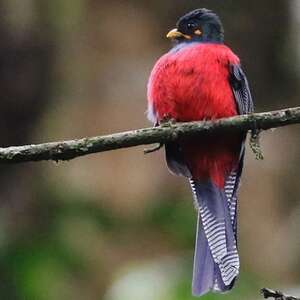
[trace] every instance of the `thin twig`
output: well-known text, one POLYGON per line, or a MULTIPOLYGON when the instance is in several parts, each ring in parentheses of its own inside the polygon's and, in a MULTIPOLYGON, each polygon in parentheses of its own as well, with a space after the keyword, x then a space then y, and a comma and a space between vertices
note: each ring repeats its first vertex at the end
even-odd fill
POLYGON ((232 131, 246 131, 254 129, 262 130, 266 130, 271 128, 280 127, 292 124, 300 123, 300 107, 295 107, 276 111, 239 116, 213 121, 205 121, 173 124, 172 122, 153 128, 147 128, 101 136, 65 141, 54 142, 41 144, 0 148, 0 162, 5 163, 15 163, 33 161, 52 160, 56 161, 65 160, 69 160, 77 157, 94 153, 142 145, 147 145, 157 143, 164 144, 184 137, 205 134, 211 134, 221 130, 232 131))
POLYGON ((261 288, 261 293, 265 299, 270 298, 274 298, 276 300, 300 300, 300 298, 298 298, 291 296, 284 295, 283 293, 279 291, 275 291, 267 288, 263 288, 262 290, 261 288))

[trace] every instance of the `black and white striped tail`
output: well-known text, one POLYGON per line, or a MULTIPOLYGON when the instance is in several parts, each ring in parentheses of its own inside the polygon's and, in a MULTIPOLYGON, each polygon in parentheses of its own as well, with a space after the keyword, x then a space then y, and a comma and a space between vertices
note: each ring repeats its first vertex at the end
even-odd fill
POLYGON ((211 290, 213 291, 224 292, 232 288, 235 280, 239 273, 240 266, 236 240, 236 174, 232 174, 232 177, 229 176, 227 185, 225 184, 226 189, 222 190, 210 182, 201 182, 190 180, 198 213, 198 220, 196 241, 194 262, 193 285, 193 294, 199 296, 204 294, 211 290), (232 191, 231 188, 233 180, 234 181, 232 191))

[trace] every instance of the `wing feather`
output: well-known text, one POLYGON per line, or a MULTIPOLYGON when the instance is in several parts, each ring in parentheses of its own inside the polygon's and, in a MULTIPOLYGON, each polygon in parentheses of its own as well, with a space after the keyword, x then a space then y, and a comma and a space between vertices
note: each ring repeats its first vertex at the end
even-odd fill
MULTIPOLYGON (((247 78, 240 65, 230 65, 230 82, 238 110, 238 114, 248 114, 254 112, 254 106, 247 78)), ((243 167, 245 148, 244 141, 243 142, 241 148, 240 158, 239 163, 237 168, 230 173, 225 182, 225 186, 224 187, 229 209, 231 220, 235 235, 237 238, 237 193, 240 183, 240 179, 243 167)), ((246 138, 246 133, 244 139, 246 138)))

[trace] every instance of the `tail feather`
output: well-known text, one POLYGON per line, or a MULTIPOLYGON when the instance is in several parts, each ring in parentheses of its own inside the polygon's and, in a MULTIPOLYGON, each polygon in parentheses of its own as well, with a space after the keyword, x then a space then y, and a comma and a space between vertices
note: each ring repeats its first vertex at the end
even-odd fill
POLYGON ((237 240, 237 193, 240 183, 240 179, 243 168, 243 164, 245 152, 245 147, 244 142, 241 147, 241 151, 239 164, 237 169, 232 171, 228 177, 227 177, 224 188, 225 193, 227 198, 230 215, 233 228, 236 240, 237 240))
POLYGON ((214 285, 214 280, 215 266, 207 241, 202 225, 200 213, 198 213, 197 231, 197 235, 195 248, 193 277, 192 290, 193 295, 197 296, 198 295, 202 295, 210 291, 214 285))
POLYGON ((220 189, 210 182, 203 183, 190 180, 193 191, 196 204, 198 208, 198 226, 195 251, 193 286, 193 293, 196 295, 201 295, 209 291, 209 290, 223 292, 231 289, 239 272, 239 258, 236 243, 236 238, 227 198, 225 192, 220 189))

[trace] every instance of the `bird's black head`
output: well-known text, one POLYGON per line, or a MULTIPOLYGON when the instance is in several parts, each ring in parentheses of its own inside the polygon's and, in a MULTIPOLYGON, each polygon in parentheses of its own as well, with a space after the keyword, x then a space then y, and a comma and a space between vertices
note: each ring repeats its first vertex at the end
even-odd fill
POLYGON ((220 19, 215 13, 210 10, 204 8, 200 8, 190 12, 181 17, 176 24, 176 28, 172 30, 167 34, 167 38, 170 38, 178 43, 183 42, 202 42, 223 43, 224 39, 224 32, 222 24, 220 19))

